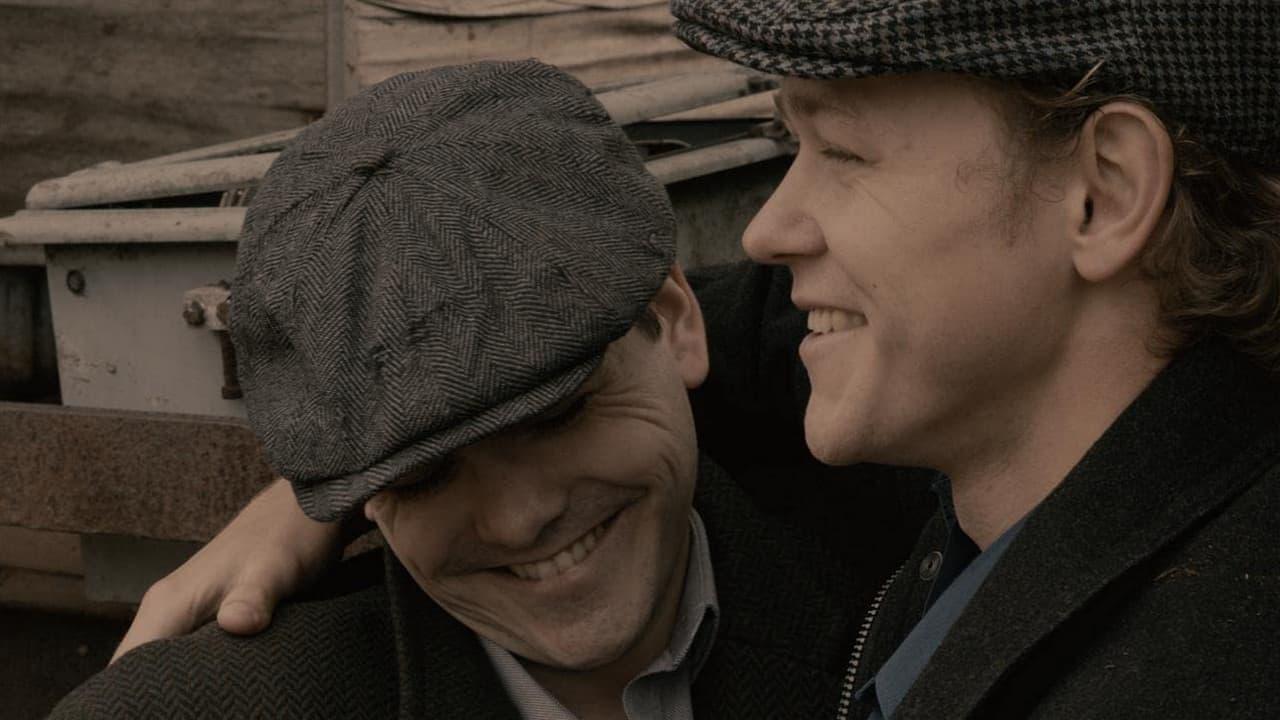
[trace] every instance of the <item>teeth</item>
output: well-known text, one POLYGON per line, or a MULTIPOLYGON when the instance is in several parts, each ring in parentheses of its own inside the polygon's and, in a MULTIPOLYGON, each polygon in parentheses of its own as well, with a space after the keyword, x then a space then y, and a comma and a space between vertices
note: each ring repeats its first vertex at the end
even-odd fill
POLYGON ((605 526, 602 522, 567 548, 544 560, 528 563, 514 564, 507 567, 520 579, 536 581, 556 577, 580 563, 597 547, 599 540, 606 530, 605 526))
POLYGON ((808 329, 815 333, 826 333, 847 330, 867 325, 866 317, 860 313, 830 308, 820 308, 812 310, 808 313, 808 329))

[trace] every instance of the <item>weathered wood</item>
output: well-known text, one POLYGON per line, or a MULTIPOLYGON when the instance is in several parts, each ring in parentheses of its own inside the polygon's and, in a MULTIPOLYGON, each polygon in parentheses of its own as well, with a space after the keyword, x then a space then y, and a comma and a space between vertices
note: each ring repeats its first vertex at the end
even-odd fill
POLYGON ((279 153, 259 153, 249 155, 157 165, 128 165, 99 170, 90 170, 37 183, 27 194, 26 206, 33 209, 48 209, 82 207, 146 199, 180 196, 256 186, 279 153))
POLYGON ((324 9, 312 0, 287 0, 265 3, 254 0, 191 0, 166 5, 140 0, 0 0, 0 154, 5 166, 0 176, 0 215, 20 209, 27 188, 39 180, 60 175, 105 160, 136 160, 305 124, 324 109, 324 9))
POLYGON ((190 243, 237 241, 246 213, 246 208, 179 208, 175 209, 71 210, 43 210, 21 211, 14 216, 0 219, 0 237, 8 238, 7 242, 16 248, 25 245, 190 243))
POLYGON ((597 96, 615 122, 625 125, 746 96, 756 93, 760 88, 757 77, 735 70, 690 75, 683 75, 640 84, 602 93, 597 96))
POLYGON ((196 161, 281 150, 303 130, 301 126, 234 141, 207 146, 147 159, 127 164, 127 167, 138 167, 196 161))
POLYGON ((31 608, 39 610, 124 620, 130 619, 133 612, 132 606, 119 603, 97 602, 86 599, 85 581, 82 577, 12 568, 0 566, 0 607, 31 608))
POLYGON ((674 20, 665 3, 618 10, 586 10, 538 16, 466 19, 417 15, 380 7, 361 0, 347 0, 347 20, 355 40, 346 46, 346 63, 355 71, 354 85, 363 88, 403 71, 484 59, 521 59, 531 57, 562 67, 593 87, 615 85, 621 82, 730 69, 734 65, 688 49, 670 32, 674 20))
POLYGON ((668 185, 686 180, 777 158, 792 153, 792 147, 786 142, 762 137, 737 140, 657 158, 646 162, 647 169, 662 182, 668 185))
POLYGON ((588 1, 574 0, 369 0, 377 5, 413 13, 438 16, 467 18, 540 15, 596 9, 623 9, 666 4, 666 0, 592 0, 588 1))
POLYGON ((84 569, 79 536, 71 533, 31 530, 27 528, 0 526, 0 567, 4 567, 70 575, 83 575, 84 569))

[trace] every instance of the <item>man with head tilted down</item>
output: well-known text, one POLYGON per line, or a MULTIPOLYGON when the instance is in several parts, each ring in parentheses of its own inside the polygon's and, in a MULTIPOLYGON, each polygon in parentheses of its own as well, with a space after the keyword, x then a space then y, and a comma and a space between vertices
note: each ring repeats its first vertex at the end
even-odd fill
MULTIPOLYGON (((884 719, 1148 717, 1280 717, 1280 575, 1280 209, 1280 3, 1267 0, 1188 2, 1173 0, 672 0, 676 35, 694 48, 783 78, 777 112, 799 145, 786 177, 743 235, 748 255, 773 269, 737 270, 739 299, 703 297, 713 366, 701 396, 748 423, 698 426, 703 450, 738 438, 731 456, 749 456, 798 507, 816 488, 799 488, 767 431, 788 417, 771 398, 799 388, 807 446, 850 486, 866 486, 868 462, 931 469, 942 503, 902 564, 893 545, 850 544, 859 564, 895 557, 870 601, 846 602, 845 611, 859 626, 835 709, 789 716, 884 719), (807 316, 809 332, 797 349, 811 387, 788 384, 795 346, 767 341, 792 303, 807 316), (759 332, 719 336, 714 318, 736 317, 759 332), (781 304, 765 287, 790 295, 781 304)), ((269 570, 244 583, 215 561, 194 563, 175 598, 245 597, 244 586, 284 593, 296 582, 269 570)), ((835 515, 854 528, 901 509, 890 503, 850 502, 807 517, 813 527, 835 515)), ((252 555, 311 558, 333 536, 252 555)))
POLYGON ((841 669, 854 633, 841 607, 856 595, 844 566, 814 542, 757 513, 715 465, 699 458, 687 391, 701 384, 709 367, 702 312, 674 258, 674 217, 663 188, 647 171, 628 139, 580 83, 552 67, 530 62, 476 64, 398 76, 369 89, 302 133, 275 162, 250 208, 239 251, 231 319, 249 417, 275 470, 291 480, 300 506, 313 518, 330 521, 362 508, 386 539, 385 572, 368 573, 369 558, 354 562, 314 599, 283 608, 268 632, 246 640, 210 629, 135 650, 64 700, 53 717, 420 717, 631 718, 798 717, 835 705, 841 669))

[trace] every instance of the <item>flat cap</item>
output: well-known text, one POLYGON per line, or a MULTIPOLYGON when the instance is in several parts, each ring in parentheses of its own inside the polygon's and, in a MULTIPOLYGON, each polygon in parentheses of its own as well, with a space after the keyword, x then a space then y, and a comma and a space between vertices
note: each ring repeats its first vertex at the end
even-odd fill
POLYGON ((313 518, 330 521, 353 509, 382 488, 460 447, 528 418, 570 395, 597 366, 607 345, 629 331, 667 275, 674 260, 675 218, 663 187, 648 173, 633 145, 581 83, 549 65, 527 61, 462 65, 400 75, 369 88, 306 129, 274 162, 250 205, 239 246, 229 321, 249 418, 274 470, 291 481, 302 508, 313 518))
POLYGON ((1168 117, 1186 124, 1202 142, 1265 169, 1280 166, 1280 0, 1081 0, 1077 2, 1031 0, 671 0, 678 36, 693 48, 759 70, 789 76, 826 79, 933 71, 962 73, 998 79, 1040 79, 1072 85, 1102 60, 1096 86, 1103 91, 1136 93, 1154 102, 1168 117))

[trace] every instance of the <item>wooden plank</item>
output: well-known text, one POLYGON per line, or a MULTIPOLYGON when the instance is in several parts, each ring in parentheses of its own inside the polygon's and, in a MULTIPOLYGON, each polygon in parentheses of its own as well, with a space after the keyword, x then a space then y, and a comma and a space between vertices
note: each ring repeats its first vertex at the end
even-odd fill
POLYGON ((532 57, 560 66, 594 87, 671 75, 731 69, 733 64, 689 50, 670 32, 674 20, 665 3, 619 10, 589 10, 525 17, 462 19, 415 15, 380 7, 361 0, 346 0, 355 36, 355 47, 346 48, 349 63, 355 68, 357 86, 366 87, 403 71, 485 59, 520 59, 532 57))
POLYGON ((241 208, 189 208, 98 210, 35 210, 21 211, 14 216, 0 219, 0 236, 6 239, 7 244, 17 247, 28 245, 194 243, 221 242, 237 242, 248 209, 241 208))
POLYGON ((0 566, 0 606, 35 609, 117 619, 130 619, 133 613, 133 606, 121 603, 89 601, 85 594, 85 582, 82 577, 41 572, 0 566))
POLYGON ((82 207, 144 199, 163 198, 257 186, 279 153, 255 153, 257 154, 157 165, 143 165, 133 164, 100 170, 91 170, 44 181, 33 186, 26 196, 27 208, 50 209, 82 207))
POLYGON ((21 208, 26 189, 39 180, 62 175, 104 160, 130 161, 299 126, 317 117, 324 107, 324 9, 311 0, 285 0, 278 2, 190 0, 165 7, 139 0, 75 0, 67 2, 0 0, 0 135, 0 155, 5 161, 5 172, 0 175, 0 215, 21 208))
POLYGON ((584 9, 626 9, 643 6, 666 5, 665 0, 552 0, 370 0, 376 4, 389 8, 419 14, 458 17, 487 17, 520 16, 569 12, 584 9))
POLYGON ((80 547, 79 536, 71 533, 35 530, 20 527, 0 526, 0 566, 68 575, 83 575, 84 570, 80 547))

